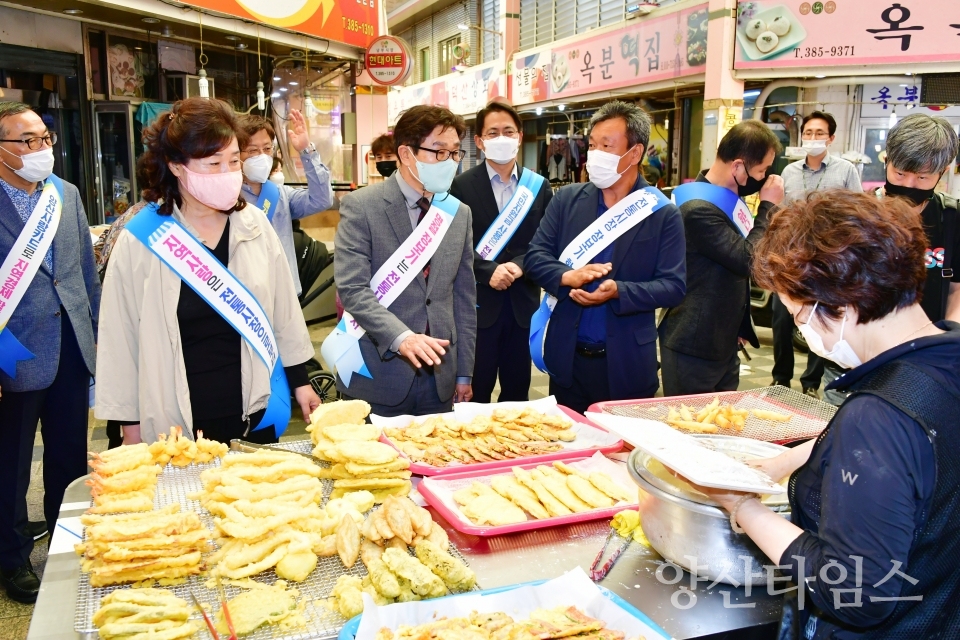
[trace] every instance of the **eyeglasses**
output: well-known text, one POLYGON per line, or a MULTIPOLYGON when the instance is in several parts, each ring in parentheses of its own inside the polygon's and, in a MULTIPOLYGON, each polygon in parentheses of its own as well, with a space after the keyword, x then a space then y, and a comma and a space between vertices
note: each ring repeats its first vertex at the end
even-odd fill
POLYGON ((445 149, 433 149, 417 146, 416 149, 434 153, 438 162, 442 162, 452 158, 455 162, 459 162, 465 157, 466 152, 462 150, 457 150, 453 151, 445 149))
POLYGON ((807 139, 826 139, 830 137, 830 135, 828 132, 818 131, 806 131, 801 134, 802 138, 807 139))
POLYGON ((481 136, 483 140, 492 140, 498 137, 503 136, 513 138, 517 137, 519 133, 517 130, 508 128, 501 131, 493 130, 486 133, 481 136))
POLYGON ((43 145, 52 146, 57 143, 57 134, 53 132, 49 132, 46 136, 29 138, 30 139, 0 139, 0 142, 27 144, 28 149, 35 151, 43 148, 43 145))
POLYGON ((244 153, 251 155, 261 154, 273 156, 274 148, 271 144, 270 146, 265 146, 261 148, 257 148, 256 146, 252 146, 244 149, 244 153))

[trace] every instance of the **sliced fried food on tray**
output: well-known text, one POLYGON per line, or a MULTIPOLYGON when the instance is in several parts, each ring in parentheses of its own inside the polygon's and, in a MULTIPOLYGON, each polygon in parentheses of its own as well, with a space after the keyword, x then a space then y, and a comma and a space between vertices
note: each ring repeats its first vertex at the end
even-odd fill
POLYGON ((199 630, 197 625, 189 619, 193 611, 186 602, 165 589, 144 588, 116 590, 101 599, 101 606, 94 615, 92 621, 98 628, 100 640, 125 640, 131 638, 149 638, 159 640, 178 640, 182 638, 191 638, 199 630))

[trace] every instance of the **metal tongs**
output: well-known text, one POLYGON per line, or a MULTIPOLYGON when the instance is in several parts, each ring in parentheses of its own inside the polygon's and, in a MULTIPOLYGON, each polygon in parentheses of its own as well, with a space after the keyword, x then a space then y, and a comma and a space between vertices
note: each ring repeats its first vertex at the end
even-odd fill
MULTIPOLYGON (((218 594, 222 612, 229 631, 231 635, 225 640, 238 640, 228 608, 226 597, 219 574, 216 574, 216 582, 218 594)), ((191 596, 196 607, 200 612, 207 626, 213 640, 221 640, 213 622, 205 611, 195 593, 191 591, 191 596)))
POLYGON ((629 536, 622 540, 619 546, 601 568, 600 564, 602 559, 614 537, 620 537, 616 529, 611 529, 600 551, 597 555, 590 569, 590 577, 594 582, 598 582, 604 579, 625 549, 629 546, 632 539, 633 538, 629 536))

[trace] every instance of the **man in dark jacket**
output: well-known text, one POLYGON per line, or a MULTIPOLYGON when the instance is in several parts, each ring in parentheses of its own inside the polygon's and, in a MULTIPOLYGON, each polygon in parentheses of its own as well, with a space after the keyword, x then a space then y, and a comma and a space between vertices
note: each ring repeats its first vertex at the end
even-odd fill
POLYGON ((552 189, 539 174, 520 167, 516 159, 522 140, 521 119, 512 107, 499 102, 492 102, 477 113, 475 143, 484 152, 485 162, 463 173, 454 180, 450 193, 470 207, 473 214, 473 236, 477 251, 474 257, 474 270, 477 283, 477 341, 473 380, 474 402, 489 403, 499 375, 500 387, 499 401, 528 401, 531 376, 531 361, 528 345, 530 320, 539 303, 540 291, 538 285, 524 275, 524 261, 528 246, 552 197, 552 189))
POLYGON ((86 453, 90 377, 95 369, 95 350, 100 291, 88 225, 77 188, 52 176, 54 135, 35 112, 22 103, 0 104, 0 263, 0 335, 0 392, 0 450, 2 457, 0 476, 0 582, 11 599, 28 604, 36 601, 40 583, 29 560, 36 534, 28 523, 26 498, 38 421, 42 421, 44 505, 47 529, 55 526, 66 485, 87 472, 86 453), (57 217, 56 232, 45 250, 32 250, 18 241, 33 238, 44 244, 57 217), (59 194, 59 207, 52 199, 54 192, 59 194), (9 257, 22 266, 10 265, 9 257))
POLYGON ((736 390, 739 383, 738 346, 747 342, 759 348, 749 311, 749 276, 754 247, 765 231, 771 210, 782 201, 784 194, 782 178, 767 174, 780 148, 779 140, 765 124, 755 121, 746 121, 735 126, 721 140, 713 166, 698 176, 697 181, 677 188, 674 195, 682 213, 686 239, 687 295, 682 304, 668 310, 659 327, 664 395, 671 396, 736 390), (741 198, 759 192, 761 200, 756 218, 752 219, 741 198))
POLYGON ((660 385, 657 379, 655 309, 679 305, 685 293, 685 250, 682 221, 678 209, 645 182, 638 168, 649 140, 650 119, 638 106, 614 100, 600 108, 591 119, 587 165, 591 183, 563 186, 552 200, 524 260, 528 275, 553 297, 539 309, 531 327, 531 349, 550 373, 550 391, 560 403, 581 412, 598 401, 652 397, 660 385))

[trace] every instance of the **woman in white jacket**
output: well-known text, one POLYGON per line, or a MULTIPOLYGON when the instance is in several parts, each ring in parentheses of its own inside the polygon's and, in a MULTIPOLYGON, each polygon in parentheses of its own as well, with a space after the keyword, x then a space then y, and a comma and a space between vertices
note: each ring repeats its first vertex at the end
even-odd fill
MULTIPOLYGON (((172 425, 182 425, 191 436, 202 430, 205 437, 225 442, 238 437, 257 442, 276 442, 274 427, 256 430, 270 397, 270 371, 253 349, 230 324, 126 228, 116 242, 105 277, 98 351, 96 417, 121 421, 124 443, 152 442, 172 425)), ((194 98, 178 102, 142 133, 146 151, 137 164, 144 181, 143 198, 157 205, 160 216, 170 215, 200 242, 253 294, 269 319, 286 376, 306 419, 321 402, 308 383, 304 363, 315 354, 295 293, 293 282, 277 235, 262 212, 239 197, 242 179, 235 115, 223 101, 194 98)))

